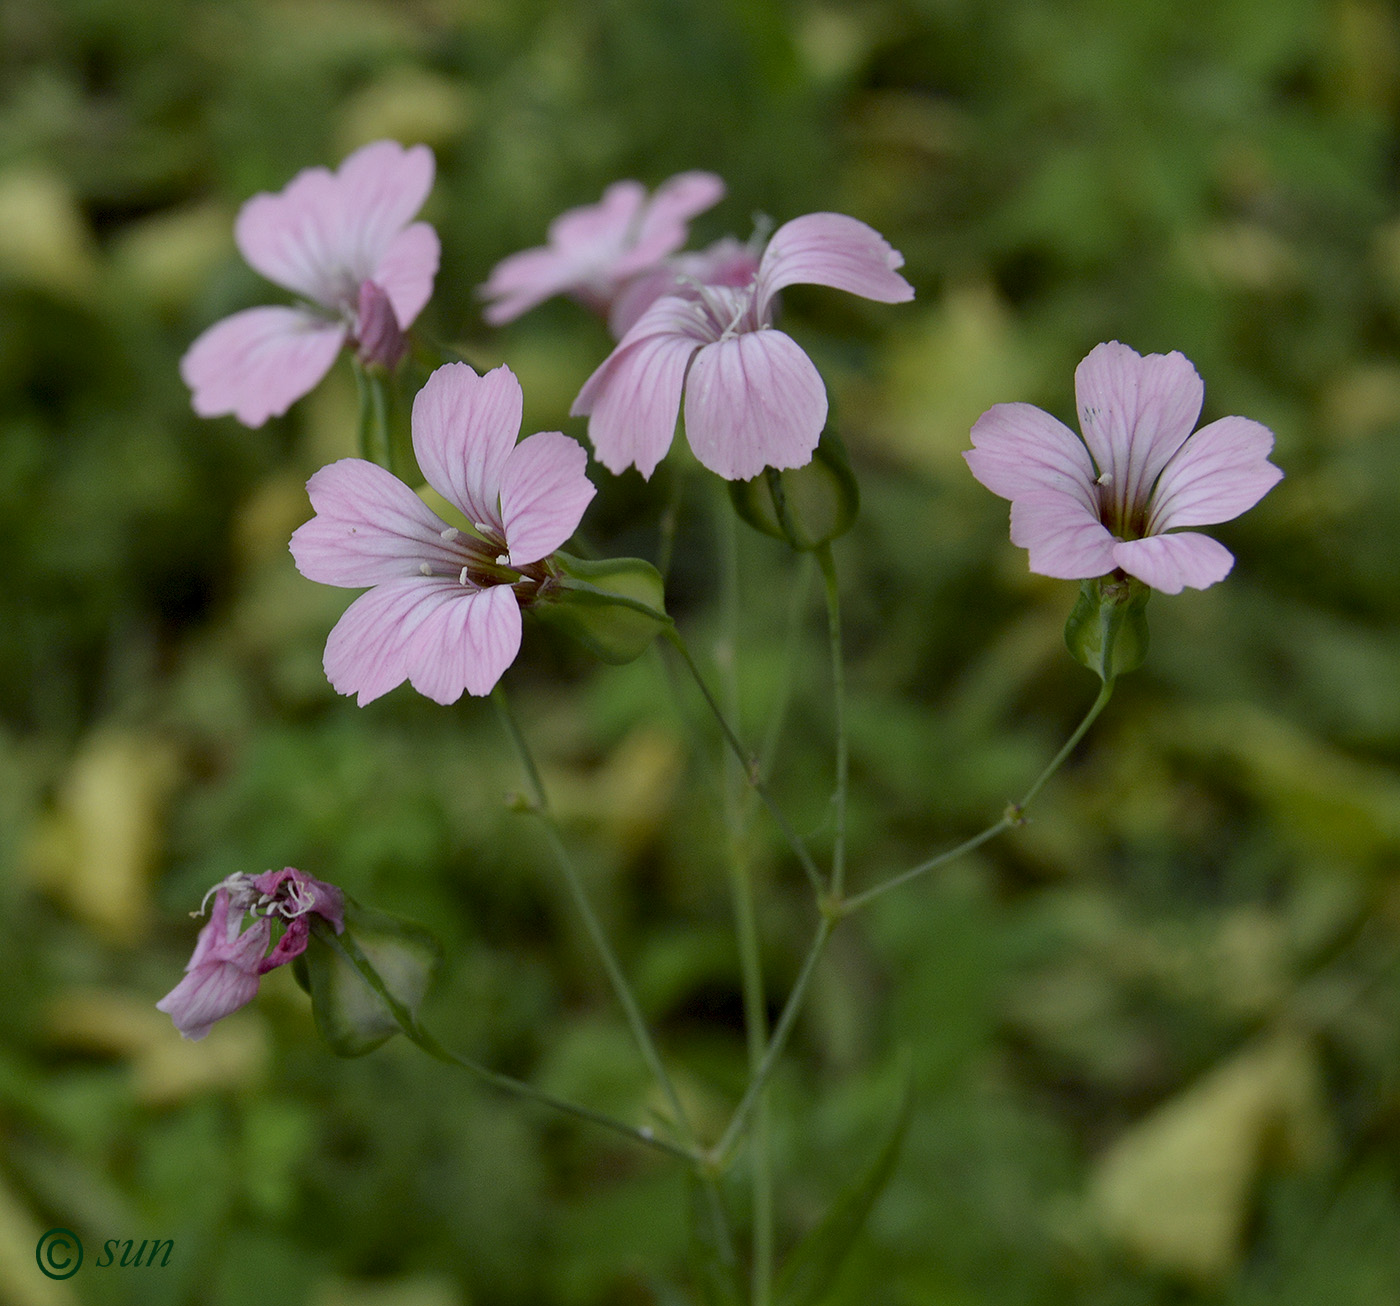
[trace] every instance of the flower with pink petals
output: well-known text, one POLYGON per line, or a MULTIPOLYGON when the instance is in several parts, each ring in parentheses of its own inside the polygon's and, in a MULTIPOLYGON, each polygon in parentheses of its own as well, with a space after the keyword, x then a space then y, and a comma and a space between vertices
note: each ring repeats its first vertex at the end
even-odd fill
POLYGON ((210 891, 216 900, 209 920, 201 931, 183 980, 155 1006, 170 1015, 183 1037, 202 1040, 214 1023, 250 1002, 256 993, 262 975, 304 953, 310 933, 310 914, 318 914, 339 932, 343 930, 344 899, 340 890, 291 867, 254 876, 240 873, 230 876, 210 891), (282 936, 269 954, 274 918, 283 924, 282 936), (254 919, 246 930, 242 928, 246 914, 254 919))
POLYGON ((977 480, 1011 503, 1011 540, 1028 551, 1031 571, 1066 580, 1096 578, 1120 570, 1162 592, 1176 594, 1186 586, 1203 589, 1223 579, 1233 566, 1233 555, 1210 536, 1179 528, 1227 522, 1251 507, 1281 479, 1282 471, 1267 460, 1274 438, 1266 427, 1245 417, 1225 417, 1192 432, 1203 404, 1203 383, 1190 362, 1180 352, 1143 356, 1115 341, 1096 346, 1076 370, 1076 395, 1083 440, 1043 410, 1026 403, 1000 403, 983 414, 972 428, 973 449, 964 454, 977 480))
POLYGON ((521 609, 549 593, 554 577, 548 558, 573 534, 595 490, 586 475, 587 456, 581 445, 558 432, 538 433, 516 443, 522 416, 522 391, 513 373, 503 365, 481 377, 463 362, 437 369, 414 400, 411 422, 415 454, 427 480, 475 528, 473 535, 439 518, 408 486, 374 463, 352 458, 323 467, 307 484, 315 516, 294 533, 290 548, 302 575, 324 584, 371 589, 353 602, 327 638, 324 663, 329 682, 342 694, 356 693, 362 706, 406 680, 419 692, 445 706, 467 693, 487 695, 518 653, 522 632, 521 609))
POLYGON ((477 293, 490 302, 483 314, 488 323, 501 326, 554 295, 569 294, 606 317, 617 294, 633 278, 650 271, 685 243, 689 219, 713 206, 724 195, 724 184, 717 175, 693 170, 670 178, 648 198, 645 188, 637 181, 619 181, 608 187, 599 203, 570 209, 550 223, 548 244, 519 252, 498 263, 477 293))
POLYGON ((912 299, 914 290, 897 271, 904 259, 876 231, 851 216, 818 212, 792 220, 775 231, 753 275, 741 286, 696 283, 660 297, 645 311, 583 387, 572 406, 572 415, 589 415, 589 433, 601 462, 616 474, 633 463, 648 478, 670 445, 684 392, 686 436, 700 463, 729 480, 751 479, 768 466, 784 470, 807 464, 817 444, 828 412, 825 386, 813 363, 791 337, 772 327, 777 292, 797 283, 831 286, 883 303, 912 299))
POLYGON ((181 375, 193 392, 193 409, 204 418, 230 414, 252 428, 281 413, 321 382, 346 342, 353 344, 362 361, 393 368, 407 349, 403 335, 429 300, 439 260, 439 240, 430 224, 411 221, 426 199, 434 179, 434 156, 426 146, 405 147, 387 139, 364 147, 347 157, 335 174, 322 167, 303 170, 280 194, 259 193, 244 204, 235 223, 235 240, 246 261, 264 277, 310 301, 296 307, 270 306, 248 309, 216 323, 197 338, 181 361, 181 375))

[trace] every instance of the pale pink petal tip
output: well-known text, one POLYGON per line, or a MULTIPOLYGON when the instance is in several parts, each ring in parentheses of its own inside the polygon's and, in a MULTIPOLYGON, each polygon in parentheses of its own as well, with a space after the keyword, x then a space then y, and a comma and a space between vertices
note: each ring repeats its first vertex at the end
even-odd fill
POLYGON ((825 285, 880 302, 904 302, 914 298, 914 289, 898 271, 905 260, 877 231, 855 218, 835 213, 815 213, 794 219, 778 229, 765 251, 758 274, 760 313, 778 290, 793 284, 825 285))

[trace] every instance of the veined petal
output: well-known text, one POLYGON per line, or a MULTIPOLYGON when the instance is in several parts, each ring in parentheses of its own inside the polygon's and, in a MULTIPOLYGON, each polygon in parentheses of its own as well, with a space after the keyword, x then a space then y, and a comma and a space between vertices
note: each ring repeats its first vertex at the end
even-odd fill
POLYGON ((314 388, 329 371, 346 338, 347 330, 343 323, 329 321, 305 310, 275 306, 247 309, 212 325, 195 340, 179 364, 182 377, 192 391, 193 410, 203 418, 232 414, 247 427, 259 427, 271 416, 281 416, 291 404, 314 388))
POLYGON ((557 431, 531 435, 517 445, 507 459, 502 478, 500 499, 510 563, 514 568, 538 561, 558 548, 575 532, 584 510, 597 491, 586 476, 587 456, 582 446, 557 431))
POLYGON ((579 206, 566 211, 551 222, 548 231, 549 244, 558 255, 574 262, 576 267, 584 267, 601 255, 619 250, 641 213, 646 201, 646 189, 636 180, 624 180, 610 184, 597 204, 579 206))
POLYGON ((1157 590, 1170 594, 1179 593, 1184 586, 1203 589, 1223 579, 1233 567, 1233 555, 1214 539, 1195 531, 1150 536, 1116 544, 1113 551, 1115 565, 1157 590))
POLYGON ((1114 507, 1110 520, 1124 521, 1144 506, 1157 475, 1185 441, 1198 419, 1203 401, 1203 383, 1190 362, 1180 352, 1142 356, 1119 342, 1098 344, 1076 369, 1076 398, 1082 432, 1100 473, 1109 476, 1104 491, 1114 507))
POLYGON ((432 184, 434 168, 432 152, 422 145, 406 150, 396 142, 381 140, 349 155, 335 175, 323 167, 304 170, 279 194, 257 194, 242 207, 235 224, 235 241, 249 264, 271 280, 329 307, 352 309, 359 284, 372 276, 394 237, 420 208, 432 184))
POLYGON ((1211 524, 1228 521, 1254 505, 1282 478, 1282 471, 1267 460, 1274 443, 1270 429, 1250 419, 1232 415, 1209 424, 1192 434, 1162 471, 1154 492, 1148 532, 1155 535, 1178 527, 1211 524))
POLYGON ((1075 498, 1097 519, 1098 503, 1092 463, 1085 445, 1070 429, 1046 412, 1026 402, 996 404, 979 418, 970 431, 974 449, 963 454, 977 480, 997 495, 1009 499, 1037 489, 1056 489, 1075 498))
POLYGON ((821 376, 804 351, 786 334, 770 329, 739 334, 701 348, 692 365, 686 385, 685 422, 687 439, 701 464, 728 480, 751 479, 768 466, 781 469, 806 465, 816 447, 829 409, 821 376))
POLYGON ((411 421, 412 437, 417 460, 428 482, 472 521, 503 532, 498 503, 503 470, 519 433, 524 403, 520 383, 504 364, 480 376, 466 363, 451 363, 436 369, 414 399, 411 421))
POLYGON ((440 258, 440 241, 433 227, 421 222, 410 225, 393 237, 378 264, 372 278, 388 296, 401 329, 406 330, 417 317, 431 296, 440 258))
POLYGON ((704 336, 697 337, 694 305, 667 295, 649 309, 585 383, 571 407, 571 416, 589 415, 588 432, 599 460, 616 475, 632 464, 648 479, 670 446, 674 434, 688 363, 704 336))
POLYGON ((293 532, 289 546, 301 574, 320 583, 348 587, 367 587, 398 578, 421 575, 420 566, 427 561, 449 576, 460 570, 461 560, 441 538, 448 526, 409 487, 380 466, 361 459, 344 459, 319 469, 307 483, 308 494, 317 515, 293 532))
POLYGON ((436 608, 416 629, 406 651, 407 676, 414 689, 444 706, 457 700, 464 690, 475 697, 488 694, 518 654, 522 633, 522 620, 517 600, 509 585, 497 585, 473 592, 465 592, 459 600, 436 608))
POLYGON ((391 580, 375 587, 353 601, 328 635, 323 664, 330 683, 341 694, 355 694, 361 707, 401 684, 410 674, 410 652, 417 629, 442 607, 463 602, 472 593, 451 577, 419 577, 391 580))
POLYGON ((631 248, 625 251, 613 269, 614 277, 625 277, 648 267, 680 248, 687 238, 689 219, 714 206, 725 194, 725 184, 717 174, 701 171, 690 171, 675 175, 659 186, 642 209, 635 230, 631 235, 631 248))
POLYGON ((874 229, 854 218, 837 213, 816 213, 793 219, 777 229, 764 252, 757 276, 757 311, 760 322, 769 320, 771 300, 778 290, 793 284, 812 284, 828 286, 881 302, 900 302, 913 299, 914 289, 897 271, 905 260, 874 229))
MULTIPOLYGON (((256 969, 251 972, 231 962, 211 962, 188 972, 176 987, 155 1004, 157 1009, 169 1015, 183 1037, 196 1041, 204 1038, 215 1023, 247 1004, 256 995, 259 985, 259 975, 256 969)), ((270 925, 263 921, 264 933, 270 925)))
POLYGON ((1081 579, 1105 575, 1114 569, 1113 537, 1093 513, 1089 512, 1075 494, 1053 489, 1038 489, 1019 494, 1012 502, 1010 536, 1013 543, 1028 550, 1030 570, 1038 574, 1064 579, 1081 579))

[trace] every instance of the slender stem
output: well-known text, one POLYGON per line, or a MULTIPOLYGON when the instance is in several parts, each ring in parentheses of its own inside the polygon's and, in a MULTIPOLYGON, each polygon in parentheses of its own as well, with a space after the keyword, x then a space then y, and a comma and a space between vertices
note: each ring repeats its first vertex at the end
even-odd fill
POLYGON ((379 974, 352 937, 335 933, 333 928, 313 917, 312 928, 317 937, 350 964, 383 1001, 407 1038, 437 1060, 465 1069, 500 1090, 607 1129, 646 1146, 694 1165, 700 1160, 697 1153, 658 1136, 648 1127, 637 1127, 585 1106, 554 1096, 524 1081, 499 1073, 444 1047, 390 991, 379 974))
POLYGON ((785 644, 787 656, 784 662, 782 679, 765 729, 763 741, 759 754, 759 773, 766 778, 771 772, 773 761, 789 712, 795 679, 795 670, 802 648, 800 639, 802 622, 806 612, 812 567, 810 554, 803 554, 798 572, 792 585, 785 629, 785 644))
POLYGON ((723 1135, 709 1153, 712 1162, 721 1168, 727 1163, 752 1114, 785 1047, 803 1003, 817 964, 839 917, 823 913, 804 962, 766 1048, 762 1061, 753 1075, 723 1135))
POLYGON ((895 888, 980 846, 1005 831, 1022 823, 1026 809, 1069 756, 1107 704, 1111 696, 1114 682, 1111 678, 1104 681, 1094 703, 1066 742, 1029 788, 1019 803, 1010 804, 1003 815, 997 822, 953 848, 916 865, 861 893, 840 901, 837 909, 841 915, 848 915, 895 888))
MULTIPOLYGON (((749 1076, 757 1075, 768 1039, 766 996, 758 931, 754 871, 746 849, 746 793, 738 758, 724 755, 723 800, 729 836, 729 882, 739 947, 749 1076)), ((715 653, 727 720, 739 721, 739 617, 740 609, 739 544, 736 518, 726 494, 714 495, 714 518, 719 557, 720 621, 715 653)), ((750 1270, 751 1306, 770 1306, 773 1271, 773 1185, 770 1122, 767 1102, 761 1096, 755 1111, 750 1147, 752 1257, 750 1270)))
POLYGON ((830 542, 823 542, 816 551, 823 577, 827 612, 836 730, 836 779, 833 800, 835 812, 835 834, 830 885, 832 898, 839 902, 844 893, 846 850, 846 830, 849 764, 849 752, 846 725, 844 661, 842 647, 839 589, 830 542))
POLYGON ((637 1046, 665 1097, 683 1138, 694 1143, 694 1131, 672 1080, 664 1065, 630 986, 592 905, 577 869, 564 843, 552 814, 537 766, 499 683, 492 692, 492 698, 506 732, 517 754, 531 791, 532 809, 541 822, 545 835, 627 1020, 637 1046))
POLYGON ((761 775, 757 761, 746 749, 738 738, 700 671, 684 639, 673 626, 660 631, 678 651, 710 710, 718 723, 728 746, 737 760, 748 783, 760 796, 803 868, 816 894, 820 897, 825 891, 821 875, 809 851, 776 802, 761 775))
POLYGON ((356 381, 359 404, 359 440, 361 456, 387 469, 391 469, 391 444, 388 423, 387 403, 382 376, 368 370, 357 359, 352 357, 352 366, 356 381))

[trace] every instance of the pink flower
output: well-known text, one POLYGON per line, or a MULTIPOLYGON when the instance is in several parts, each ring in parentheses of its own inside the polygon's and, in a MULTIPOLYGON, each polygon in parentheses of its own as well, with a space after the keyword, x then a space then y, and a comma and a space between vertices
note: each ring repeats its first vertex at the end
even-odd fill
POLYGON ((504 366, 480 376, 462 362, 437 369, 414 400, 411 433, 417 459, 429 484, 464 515, 477 532, 471 535, 441 520, 408 486, 374 463, 347 458, 320 469, 307 484, 316 516, 293 533, 290 549, 303 576, 328 585, 371 588, 352 603, 328 637, 324 663, 329 682, 341 693, 357 693, 361 707, 407 679, 419 692, 445 706, 467 693, 488 694, 519 651, 522 608, 548 590, 552 578, 547 558, 571 536, 595 491, 585 472, 587 457, 581 445, 557 432, 535 434, 516 444, 522 413, 522 392, 516 377, 504 366))
POLYGON ((200 933, 184 979, 155 1006, 170 1015, 183 1037, 202 1040, 214 1023, 248 1003, 257 992, 261 976, 304 952, 310 932, 309 914, 315 913, 332 923, 338 934, 343 928, 343 896, 339 890, 291 867, 254 876, 235 873, 210 891, 216 897, 211 917, 200 933), (283 922, 282 936, 269 954, 273 917, 283 922), (247 914, 254 918, 248 929, 241 929, 247 914))
POLYGON ((808 356, 789 336, 772 328, 776 292, 797 282, 829 286, 886 303, 911 300, 914 290, 897 271, 904 259, 871 227, 845 215, 819 212, 795 219, 777 229, 753 274, 742 286, 694 284, 658 298, 624 335, 612 353, 587 381, 574 402, 572 414, 590 416, 589 433, 601 462, 616 474, 633 464, 648 478, 670 445, 684 391, 686 437, 700 462, 726 479, 751 479, 766 467, 793 468, 809 462, 826 419, 827 401, 822 379, 808 356))
POLYGON ((1234 564, 1231 553, 1211 537, 1177 528, 1226 522, 1251 507, 1281 479, 1282 471, 1267 460, 1274 439, 1267 427, 1243 417, 1224 417, 1192 433, 1203 403, 1203 383, 1190 362, 1180 353, 1143 356, 1117 342, 1097 345, 1076 369, 1076 394, 1083 440, 1046 412, 1026 403, 998 404, 982 415, 971 430, 974 449, 964 454, 977 480, 1011 503, 1011 540, 1028 551, 1031 571, 1055 578, 1097 578, 1119 569, 1161 591, 1175 595, 1185 586, 1203 589, 1224 578, 1234 564))
POLYGON ((742 243, 732 236, 722 238, 702 251, 678 254, 668 257, 649 271, 640 273, 625 284, 614 298, 609 313, 609 327, 615 338, 621 338, 656 300, 666 294, 690 295, 696 285, 744 287, 752 281, 758 269, 759 257, 752 243, 742 243))
POLYGON ((516 253, 499 262, 477 294, 491 302, 482 314, 491 325, 505 324, 553 295, 570 294, 595 311, 606 315, 615 296, 628 280, 652 268, 686 242, 688 219, 716 204, 724 194, 724 182, 712 173, 692 171, 670 178, 649 199, 643 186, 635 181, 620 181, 608 187, 599 203, 567 210, 549 226, 549 244, 516 253))
POLYGON ((181 361, 181 375, 193 392, 193 408, 202 417, 231 414, 252 428, 281 413, 320 382, 347 341, 355 345, 363 361, 395 366, 405 350, 403 335, 429 299, 439 260, 439 239, 430 224, 410 221, 431 191, 435 160, 426 145, 406 149, 394 141, 379 141, 352 153, 334 174, 323 168, 304 169, 280 194, 258 194, 244 204, 235 223, 235 240, 246 261, 263 276, 311 301, 296 307, 270 306, 244 310, 213 325, 196 339, 181 361))

